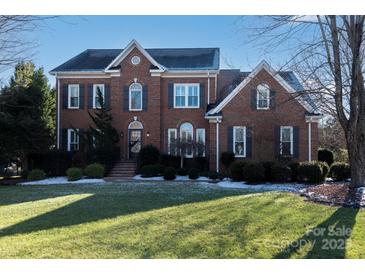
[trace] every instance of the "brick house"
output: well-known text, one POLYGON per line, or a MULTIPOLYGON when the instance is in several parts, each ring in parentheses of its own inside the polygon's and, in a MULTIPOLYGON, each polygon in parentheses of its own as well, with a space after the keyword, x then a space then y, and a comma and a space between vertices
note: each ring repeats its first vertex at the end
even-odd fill
MULTIPOLYGON (((271 160, 283 155, 289 156, 298 161, 315 160, 318 146, 318 124, 320 116, 315 110, 315 106, 308 96, 297 96, 304 89, 291 71, 274 71, 264 60, 251 73, 232 69, 219 69, 219 48, 144 49, 137 41, 133 40, 123 49, 88 49, 49 72, 56 77, 57 95, 57 148, 76 151, 80 145, 78 135, 74 133, 72 127, 81 130, 88 128, 90 121, 87 110, 97 108, 96 91, 99 87, 107 104, 112 110, 114 127, 120 132, 121 159, 129 159, 134 157, 143 145, 152 144, 159 148, 162 153, 176 153, 171 144, 178 138, 186 140, 196 140, 204 144, 204 154, 209 160, 211 170, 220 170, 220 154, 225 151, 235 152, 236 158, 248 158, 256 160, 271 160)), ((185 157, 193 157, 194 153, 187 149, 185 157)))

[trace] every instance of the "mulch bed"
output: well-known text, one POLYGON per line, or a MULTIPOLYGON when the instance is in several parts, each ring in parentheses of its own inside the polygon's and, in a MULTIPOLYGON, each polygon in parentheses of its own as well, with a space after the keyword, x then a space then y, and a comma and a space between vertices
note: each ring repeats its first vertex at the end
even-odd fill
POLYGON ((349 183, 325 183, 319 185, 311 186, 302 190, 301 195, 305 197, 309 200, 315 202, 323 203, 331 205, 339 205, 347 207, 353 207, 357 208, 361 207, 365 207, 365 188, 353 189, 349 187, 349 183))

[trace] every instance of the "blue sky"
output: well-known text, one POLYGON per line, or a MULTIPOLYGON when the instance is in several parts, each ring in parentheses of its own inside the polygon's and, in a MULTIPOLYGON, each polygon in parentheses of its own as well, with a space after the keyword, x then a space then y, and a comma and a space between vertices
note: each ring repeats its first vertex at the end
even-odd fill
MULTIPOLYGON (((233 16, 64 16, 49 21, 41 28, 31 35, 39 44, 33 57, 35 64, 44 68, 52 85, 55 81, 53 76, 49 75, 48 71, 88 48, 124 48, 134 37, 144 48, 175 47, 219 47, 221 51, 221 68, 233 67, 245 70, 250 70, 264 58, 277 66, 281 62, 279 54, 263 55, 262 51, 256 49, 251 45, 245 44, 245 34, 238 28, 243 25, 237 21, 241 17, 233 16)), ((9 70, 0 76, 5 81, 13 71, 9 70)), ((252 23, 258 23, 257 19, 252 16, 247 19, 252 23)))

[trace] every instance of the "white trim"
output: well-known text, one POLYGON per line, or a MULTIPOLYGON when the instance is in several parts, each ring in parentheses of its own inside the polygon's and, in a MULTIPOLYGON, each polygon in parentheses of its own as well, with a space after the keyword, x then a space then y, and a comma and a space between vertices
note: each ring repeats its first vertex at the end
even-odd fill
POLYGON ((68 87, 68 109, 79 109, 80 103, 80 88, 79 84, 69 84, 68 87), (71 104, 71 89, 77 87, 77 92, 78 102, 77 106, 72 107, 71 104))
POLYGON ((216 122, 216 172, 219 172, 220 167, 220 163, 219 150, 220 149, 219 146, 220 145, 219 138, 219 125, 220 121, 217 117, 216 122))
POLYGON ((128 126, 128 130, 143 130, 143 124, 139 121, 135 119, 136 120, 131 121, 128 126), (133 128, 130 126, 134 123, 137 124, 137 122, 139 127, 137 128, 133 128))
POLYGON ((256 109, 259 110, 266 110, 270 109, 270 89, 268 85, 266 84, 259 84, 256 88, 256 109), (260 107, 259 104, 259 87, 261 87, 265 88, 265 92, 268 92, 266 100, 267 106, 268 107, 260 107))
POLYGON ((202 132, 203 138, 204 149, 203 154, 203 156, 204 158, 206 153, 205 152, 206 148, 205 147, 206 141, 205 128, 196 128, 196 142, 200 141, 198 140, 199 132, 202 132))
POLYGON ((104 105, 105 103, 105 85, 103 84, 93 84, 93 108, 96 109, 96 100, 97 92, 96 94, 96 89, 99 85, 101 87, 102 85, 102 93, 104 101, 104 105))
POLYGON ((283 129, 290 129, 290 155, 293 155, 293 126, 280 126, 280 155, 284 155, 282 153, 282 133, 283 129))
MULTIPOLYGON (((163 78, 207 78, 207 73, 206 69, 205 71, 198 70, 200 71, 195 70, 177 71, 173 71, 167 70, 163 72, 155 70, 150 70, 152 76, 159 76, 163 78)), ((215 75, 216 76, 217 75, 217 71, 213 70, 215 71, 209 71, 209 72, 211 76, 215 75)))
MULTIPOLYGON (((193 143, 194 139, 194 129, 193 125, 189 122, 184 122, 180 125, 179 130, 179 137, 181 140, 182 136, 182 127, 184 124, 188 124, 191 125, 192 130, 191 131, 192 136, 191 140, 193 143)), ((193 158, 194 154, 193 149, 192 147, 191 154, 185 154, 184 157, 187 158, 193 158)))
POLYGON ((105 70, 106 72, 112 67, 119 65, 128 55, 134 48, 137 48, 151 63, 157 67, 162 70, 165 70, 165 68, 156 61, 135 39, 133 39, 119 55, 107 66, 105 70))
MULTIPOLYGON (((70 128, 72 129, 67 129, 67 151, 71 151, 71 132, 74 132, 74 129, 70 128)), ((80 135, 76 134, 76 140, 78 141, 73 144, 77 144, 77 150, 81 149, 80 148, 79 145, 79 136, 80 135)), ((76 129, 77 133, 79 130, 80 129, 76 129)))
MULTIPOLYGON (((213 109, 208 112, 208 114, 213 114, 217 113, 223 109, 239 92, 249 84, 262 69, 264 69, 285 89, 290 93, 297 93, 297 91, 292 88, 279 74, 280 73, 275 72, 265 60, 263 60, 231 93, 227 96, 226 96, 224 100, 213 109)), ((309 112, 313 112, 312 108, 303 100, 300 97, 296 96, 295 99, 309 112)))
MULTIPOLYGON (((136 82, 132 83, 129 87, 129 111, 142 111, 143 109, 143 88, 141 84, 136 82), (131 91, 132 93, 131 86, 133 85, 138 85, 140 86, 140 90, 139 90, 141 94, 141 107, 140 109, 136 109, 132 108, 132 100, 131 91)), ((134 90, 132 91, 136 91, 138 90, 134 90)))
POLYGON ((236 158, 245 158, 246 156, 246 127, 244 126, 234 126, 233 129, 233 137, 232 150, 235 155, 236 158), (243 149, 243 155, 236 154, 235 148, 236 138, 236 130, 238 129, 243 129, 243 140, 244 144, 243 149))
MULTIPOLYGON (((171 133, 174 132, 175 138, 176 141, 177 137, 177 129, 175 128, 168 128, 168 139, 167 143, 168 147, 168 154, 171 155, 170 139, 171 139, 171 133)), ((174 154, 172 154, 172 155, 176 155, 176 150, 174 154)))
POLYGON ((57 85, 57 149, 61 148, 60 147, 60 81, 56 75, 57 85))
POLYGON ((312 161, 312 139, 311 134, 312 136, 311 129, 311 124, 313 123, 309 122, 308 125, 308 161, 312 161))
POLYGON ((198 83, 174 83, 173 88, 173 108, 178 109, 196 109, 200 108, 200 84, 198 83), (189 86, 196 86, 198 91, 198 96, 197 94, 198 99, 197 106, 188 106, 188 100, 189 96, 188 89, 189 86), (185 106, 176 106, 176 87, 178 86, 185 86, 185 95, 184 93, 185 99, 185 106))

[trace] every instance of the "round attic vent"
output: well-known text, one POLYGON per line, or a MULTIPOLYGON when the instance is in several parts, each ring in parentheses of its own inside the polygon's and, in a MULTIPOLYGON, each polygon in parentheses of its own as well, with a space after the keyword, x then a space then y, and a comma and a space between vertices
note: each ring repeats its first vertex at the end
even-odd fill
POLYGON ((139 56, 133 56, 131 59, 132 64, 134 65, 138 65, 140 62, 141 61, 139 56))

